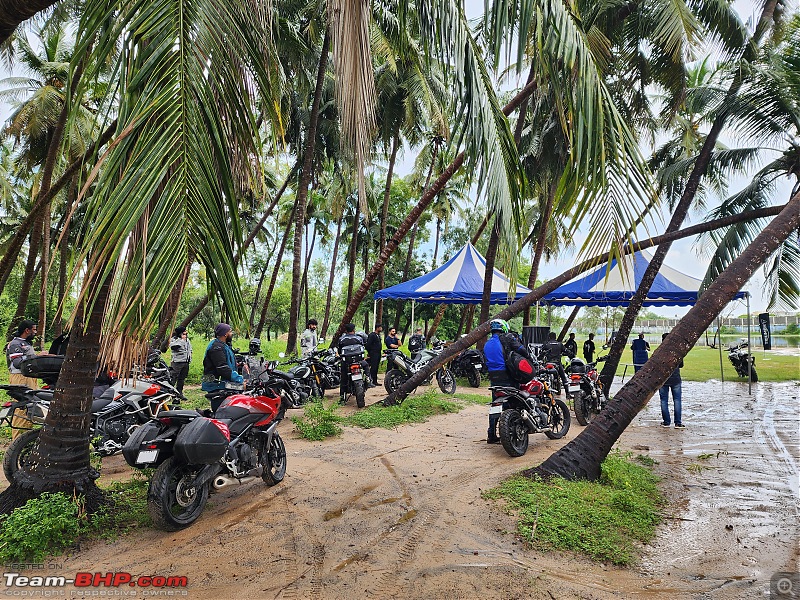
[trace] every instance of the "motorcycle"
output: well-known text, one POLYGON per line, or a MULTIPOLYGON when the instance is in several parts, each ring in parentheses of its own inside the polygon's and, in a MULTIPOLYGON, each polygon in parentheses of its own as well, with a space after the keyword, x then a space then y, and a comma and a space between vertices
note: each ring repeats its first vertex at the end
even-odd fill
POLYGON ((758 382, 758 378, 755 367, 755 357, 747 351, 748 347, 748 341, 743 339, 739 343, 731 342, 728 347, 728 358, 733 365, 737 373, 741 377, 748 377, 748 366, 749 368, 749 374, 752 382, 758 382))
POLYGON ((123 455, 130 466, 140 469, 156 468, 149 486, 147 499, 148 511, 157 527, 169 531, 185 528, 198 519, 206 504, 211 489, 219 490, 234 484, 244 484, 260 477, 268 486, 274 486, 284 479, 287 463, 285 446, 276 429, 289 403, 276 389, 286 389, 285 379, 261 373, 248 392, 231 394, 224 399, 212 418, 203 416, 196 411, 176 410, 158 416, 135 431, 123 448, 123 455))
POLYGON ((456 377, 466 377, 471 387, 479 387, 485 369, 484 362, 484 358, 481 352, 476 349, 468 349, 463 351, 452 361, 451 366, 453 373, 456 377))
POLYGON ((344 366, 347 379, 345 391, 346 397, 355 396, 357 408, 365 408, 365 395, 366 385, 365 380, 369 379, 369 370, 364 368, 364 346, 357 344, 343 346, 340 350, 340 364, 344 366))
POLYGON ((498 386, 489 387, 495 393, 490 411, 501 412, 499 423, 499 437, 506 452, 513 457, 519 457, 527 452, 530 433, 543 433, 550 439, 560 439, 568 432, 570 425, 570 414, 567 405, 559 399, 554 398, 549 385, 538 378, 534 378, 518 387, 498 386))
POLYGON ((19 469, 20 465, 26 463, 28 455, 33 448, 32 444, 20 443, 15 445, 16 441, 26 436, 30 437, 31 432, 35 431, 38 438, 38 429, 22 428, 13 426, 13 417, 18 410, 25 415, 20 415, 32 426, 42 426, 48 413, 50 401, 52 400, 53 392, 49 390, 33 390, 24 385, 2 384, 0 388, 14 401, 5 402, 0 409, 0 423, 15 429, 21 429, 25 432, 14 440, 3 456, 3 470, 6 477, 9 482, 13 481, 13 474, 19 469), (10 446, 16 446, 13 450, 10 446))
MULTIPOLYGON (((390 395, 395 391, 410 377, 417 372, 426 364, 436 357, 440 355, 443 349, 443 344, 434 337, 431 341, 431 347, 423 350, 412 360, 397 349, 389 349, 384 352, 387 363, 393 367, 387 366, 387 370, 384 380, 384 387, 390 395)), ((444 364, 436 370, 435 375, 438 386, 443 393, 452 394, 456 392, 456 381, 454 373, 444 364)), ((430 377, 425 383, 430 384, 430 377)))
POLYGON ((568 391, 572 397, 574 410, 577 422, 583 426, 591 422, 594 418, 606 406, 606 399, 597 368, 598 363, 605 361, 607 357, 599 357, 595 362, 586 364, 581 358, 573 358, 567 369, 567 375, 569 383, 568 391))
MULTIPOLYGON (((136 429, 163 411, 170 410, 171 406, 176 404, 184 397, 167 381, 148 378, 129 382, 119 381, 109 387, 97 398, 92 401, 90 412, 90 443, 94 452, 101 456, 110 456, 121 451, 125 443, 136 429)), ((5 477, 10 481, 16 471, 26 466, 28 458, 39 436, 40 428, 35 428, 27 431, 12 441, 5 453, 3 465, 5 477)), ((35 392, 28 390, 34 394, 42 408, 48 408, 54 392, 40 390, 35 392)), ((32 421, 37 424, 44 423, 45 409, 40 421, 32 421)))

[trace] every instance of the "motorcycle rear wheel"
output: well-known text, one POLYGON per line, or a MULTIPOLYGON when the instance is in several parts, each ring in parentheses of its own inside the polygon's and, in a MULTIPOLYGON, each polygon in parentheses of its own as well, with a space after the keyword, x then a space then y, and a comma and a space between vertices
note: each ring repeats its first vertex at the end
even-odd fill
POLYGON ((403 372, 398 369, 391 369, 385 374, 384 381, 384 386, 389 395, 398 389, 402 383, 406 381, 407 377, 403 372))
POLYGON ((474 368, 470 368, 467 372, 467 379, 471 387, 475 388, 480 387, 481 380, 480 373, 476 372, 474 368))
POLYGON ((28 467, 30 463, 30 455, 39 436, 40 429, 32 429, 21 434, 10 444, 5 453, 3 459, 3 468, 4 474, 9 483, 12 483, 14 474, 19 470, 28 467))
POLYGON ((263 466, 262 479, 269 486, 273 486, 281 482, 285 477, 287 461, 287 456, 284 443, 278 433, 274 431, 270 444, 263 461, 261 461, 263 466))
POLYGON ((510 456, 515 457, 523 456, 527 452, 529 441, 528 429, 519 411, 515 409, 511 409, 502 411, 499 422, 499 436, 504 449, 510 456))
POLYGON ((365 391, 364 384, 363 380, 361 381, 353 381, 353 392, 356 399, 356 404, 358 408, 365 408, 365 391))
POLYGON ((179 463, 172 456, 156 469, 149 487, 147 501, 149 514, 157 528, 168 531, 177 531, 190 525, 199 518, 207 502, 209 493, 209 483, 204 484, 199 489, 189 490, 186 485, 195 477, 198 469, 190 465, 179 463))
POLYGON ((441 391, 446 394, 454 394, 456 390, 456 382, 455 377, 451 370, 446 368, 440 368, 436 373, 436 377, 437 383, 441 391))
POLYGON ((546 431, 545 434, 549 439, 561 439, 569 430, 571 421, 569 409, 563 401, 559 400, 555 400, 555 407, 551 407, 550 416, 547 424, 551 427, 551 431, 546 431))
POLYGON ((572 393, 574 411, 576 419, 579 425, 584 426, 591 422, 591 415, 588 404, 586 394, 582 391, 577 391, 572 393))

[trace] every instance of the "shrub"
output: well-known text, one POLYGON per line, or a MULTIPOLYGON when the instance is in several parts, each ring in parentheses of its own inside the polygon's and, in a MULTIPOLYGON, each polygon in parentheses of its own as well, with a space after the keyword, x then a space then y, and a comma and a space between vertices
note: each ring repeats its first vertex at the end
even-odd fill
POLYGON ((6 563, 19 562, 40 562, 44 557, 59 551, 74 544, 86 524, 82 504, 77 500, 63 493, 44 493, 40 496, 30 500, 23 506, 14 510, 8 515, 0 515, 0 560, 6 563))

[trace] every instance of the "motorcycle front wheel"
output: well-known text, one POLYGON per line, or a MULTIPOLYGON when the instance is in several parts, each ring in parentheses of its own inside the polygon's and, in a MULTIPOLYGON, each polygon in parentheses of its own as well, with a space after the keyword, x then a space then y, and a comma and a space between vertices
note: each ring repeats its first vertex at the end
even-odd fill
POLYGON ((13 483, 13 477, 16 472, 21 469, 25 470, 31 464, 30 455, 38 439, 40 430, 34 429, 25 432, 20 435, 10 444, 5 453, 3 459, 3 468, 4 474, 9 483, 13 483))
POLYGON ((515 457, 523 456, 527 451, 529 442, 528 437, 528 429, 519 411, 515 409, 510 409, 502 412, 499 421, 499 436, 504 449, 510 456, 515 457))
POLYGON ((182 529, 190 525, 198 519, 203 510, 208 499, 209 491, 209 482, 198 488, 192 488, 188 486, 196 475, 199 468, 193 466, 179 463, 172 456, 156 469, 149 487, 147 501, 149 513, 155 526, 160 529, 168 531, 174 531, 182 529))
POLYGON ((403 372, 398 369, 391 369, 385 374, 384 381, 385 390, 390 394, 398 389, 402 383, 406 381, 407 377, 403 372))
POLYGON ((455 377, 451 370, 446 368, 440 368, 436 373, 436 377, 437 383, 441 391, 446 394, 454 394, 456 390, 456 382, 455 377))
POLYGON ((550 412, 550 417, 548 421, 551 431, 546 431, 545 434, 549 439, 561 439, 568 431, 571 423, 569 409, 563 401, 559 400, 555 400, 555 406, 551 407, 550 412))
POLYGON ((263 481, 269 486, 273 486, 281 482, 285 477, 287 461, 285 446, 279 434, 274 432, 262 464, 263 468, 262 477, 263 481))

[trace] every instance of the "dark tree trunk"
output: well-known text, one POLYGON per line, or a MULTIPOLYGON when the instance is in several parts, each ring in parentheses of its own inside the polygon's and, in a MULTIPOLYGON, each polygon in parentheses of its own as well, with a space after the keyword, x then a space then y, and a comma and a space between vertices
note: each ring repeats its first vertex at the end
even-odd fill
MULTIPOLYGON (((418 223, 412 227, 404 269, 401 281, 407 281, 409 276, 415 241, 418 229, 418 223)), ((395 329, 399 329, 401 316, 402 316, 405 304, 403 301, 397 301, 397 311, 393 325, 395 329)))
MULTIPOLYGON (((386 244, 388 215, 389 213, 389 203, 391 195, 391 186, 396 158, 399 147, 399 126, 392 139, 392 146, 390 154, 382 207, 380 231, 380 248, 382 249, 386 244)), ((383 299, 378 300, 375 319, 376 323, 383 321, 383 299)), ((384 269, 382 268, 379 274, 379 281, 378 288, 382 290, 385 286, 385 278, 384 269)))
MULTIPOLYGON (((490 236, 489 243, 485 257, 486 262, 485 267, 483 293, 479 320, 482 323, 489 320, 489 316, 491 301, 491 295, 494 269, 499 242, 499 221, 495 219, 490 236)), ((478 340, 478 348, 482 349, 486 339, 478 340)))
POLYGON ((0 496, 0 513, 6 513, 44 492, 60 491, 85 497, 87 512, 94 513, 103 501, 103 495, 94 482, 100 474, 90 466, 89 443, 90 410, 92 402, 92 390, 96 376, 103 316, 111 280, 110 275, 100 287, 87 320, 83 307, 78 311, 65 358, 50 408, 31 458, 33 463, 30 471, 19 470, 10 486, 0 496))
MULTIPOLYGON (((485 322, 470 332, 468 323, 466 335, 444 349, 442 353, 424 366, 384 400, 385 404, 394 404, 403 400, 440 366, 463 350, 470 347, 489 333, 489 322, 485 322)), ((631 253, 671 241, 710 231, 737 223, 782 213, 786 205, 737 214, 689 227, 681 231, 640 241, 631 246, 626 244, 622 249, 622 253, 631 253)), ((560 286, 597 265, 609 261, 610 253, 604 254, 588 259, 548 281, 500 312, 496 317, 507 320, 512 318, 560 286)))
POLYGON ((308 242, 308 235, 306 235, 306 242, 307 252, 301 285, 302 295, 305 295, 305 311, 306 323, 309 319, 309 300, 308 277, 308 273, 316 239, 316 228, 314 228, 310 246, 308 242))
POLYGON ((437 268, 438 255, 439 245, 441 233, 441 226, 442 222, 441 218, 437 217, 436 228, 435 240, 434 251, 432 261, 432 269, 437 268))
POLYGON ((334 285, 335 277, 341 233, 343 218, 337 219, 337 230, 333 250, 328 286, 324 316, 320 337, 325 338, 330 324, 330 311, 334 285))
POLYGON ((57 0, 0 0, 0 44, 4 43, 14 32, 19 25, 37 14, 57 4, 57 0))
MULTIPOLYGON (((350 321, 375 280, 378 274, 398 247, 407 234, 436 196, 463 164, 465 156, 462 151, 437 179, 423 194, 420 200, 399 226, 394 235, 382 250, 377 260, 373 265, 347 305, 341 324, 333 337, 333 341, 337 341, 343 330, 343 325, 350 321)), ((507 116, 517 108, 523 100, 529 96, 535 90, 535 84, 531 83, 524 87, 503 109, 503 113, 507 116)))
MULTIPOLYGON (((553 182, 548 186, 548 196, 542 213, 540 231, 538 236, 527 285, 530 290, 535 287, 542 256, 543 256, 546 242, 548 224, 549 224, 553 214, 555 195, 557 187, 557 183, 553 182)), ((523 321, 523 325, 527 326, 530 325, 530 308, 525 310, 523 321)))
MULTIPOLYGON (((360 206, 358 198, 355 203, 352 227, 350 248, 348 256, 349 268, 347 303, 349 308, 353 295, 355 272, 355 267, 357 260, 357 253, 358 231, 360 220, 360 206)), ((351 321, 357 311, 353 310, 348 319, 347 324, 351 321)), ((339 329, 343 329, 341 323, 339 329)))
POLYGON ((30 236, 29 249, 17 306, 14 317, 11 322, 6 337, 11 338, 20 320, 26 318, 26 309, 28 300, 33 283, 36 261, 41 243, 42 222, 38 222, 35 226, 30 236))
MULTIPOLYGON (((154 347, 163 347, 169 339, 168 329, 173 322, 179 307, 181 298, 185 289, 192 266, 195 260, 194 252, 190 252, 189 256, 180 279, 168 298, 167 302, 163 308, 160 318, 160 323, 153 342, 154 347)), ((167 351, 165 347, 163 351, 167 351)))
POLYGON ((660 388, 703 333, 753 274, 800 224, 800 194, 796 194, 786 207, 720 275, 670 333, 645 364, 611 400, 604 411, 573 440, 550 457, 538 467, 524 472, 525 475, 559 476, 570 479, 597 479, 600 475, 600 465, 624 430, 645 406, 656 390, 660 388))
POLYGON ((302 235, 305 227, 307 199, 312 176, 319 109, 324 81, 327 68, 329 44, 330 38, 327 29, 323 41, 319 63, 315 89, 309 119, 309 125, 306 137, 304 160, 295 203, 295 227, 293 253, 292 282, 292 287, 288 336, 286 354, 295 354, 296 348, 301 298, 300 292, 302 273, 302 235))
POLYGON ((276 284, 281 265, 282 259, 291 231, 292 226, 294 222, 294 208, 289 216, 282 240, 278 251, 275 256, 275 262, 269 286, 266 294, 258 324, 254 333, 254 337, 260 338, 263 327, 266 319, 266 315, 273 291, 276 284))
MULTIPOLYGON (((741 89, 743 75, 741 70, 736 73, 723 102, 721 112, 717 115, 698 155, 681 198, 666 230, 667 234, 679 231, 695 198, 701 179, 705 175, 717 141, 729 115, 728 108, 741 89)), ((613 342, 600 377, 607 393, 640 310, 671 246, 669 242, 658 247, 644 274, 637 290, 626 309, 617 334, 613 342)), ((757 45, 761 37, 766 31, 766 25, 772 18, 776 0, 770 0, 764 6, 758 27, 746 50, 746 55, 757 45)))
POLYGON ((67 271, 69 260, 70 248, 69 239, 71 220, 67 217, 77 199, 78 175, 72 177, 68 193, 68 201, 65 209, 66 213, 59 243, 59 275, 57 293, 58 302, 56 312, 54 316, 55 330, 54 335, 59 337, 63 332, 63 309, 65 304, 67 292, 67 271))
POLYGON ((565 322, 563 327, 558 337, 558 341, 563 341, 563 340, 572 324, 578 313, 581 307, 574 307, 569 316, 565 322))
POLYGON ((78 172, 82 165, 92 157, 97 150, 109 142, 117 126, 116 119, 109 126, 99 139, 92 144, 80 158, 72 162, 55 184, 50 187, 48 191, 37 195, 28 214, 16 230, 6 245, 4 253, 0 258, 0 292, 2 292, 15 265, 20 252, 29 233, 34 225, 41 217, 42 210, 71 179, 78 172))

